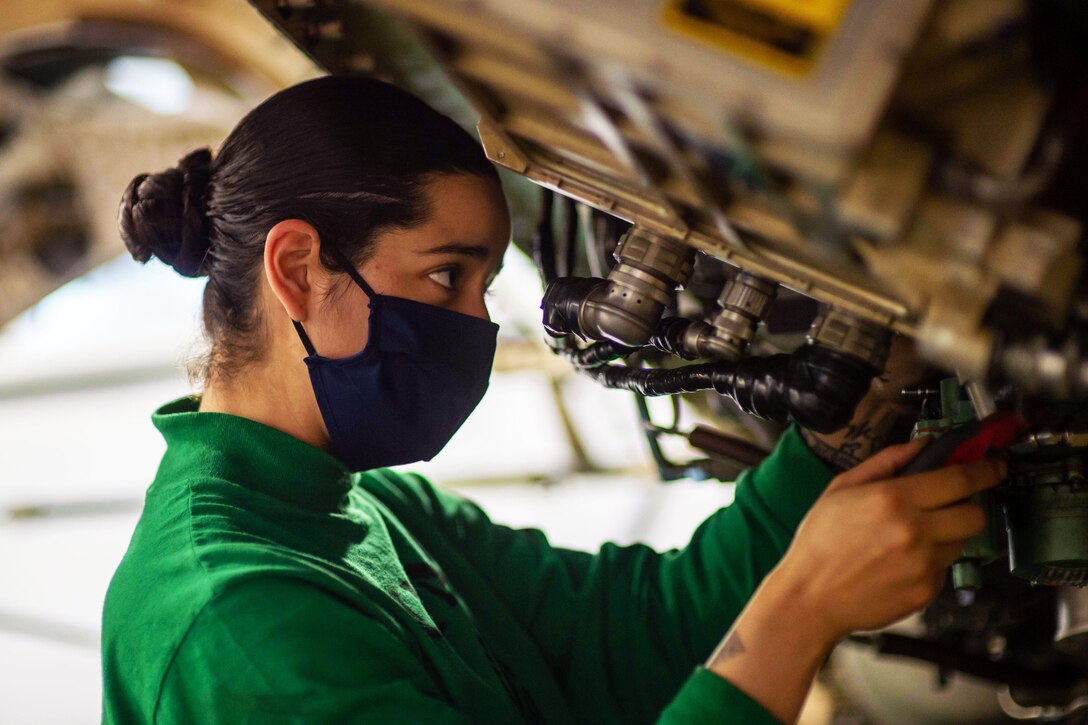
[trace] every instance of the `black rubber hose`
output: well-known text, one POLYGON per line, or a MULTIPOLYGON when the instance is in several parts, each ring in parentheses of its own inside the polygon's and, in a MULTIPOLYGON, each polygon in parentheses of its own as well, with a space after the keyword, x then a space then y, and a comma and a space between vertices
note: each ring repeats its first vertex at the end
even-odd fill
POLYGON ((668 395, 712 389, 734 400, 743 411, 761 418, 782 422, 791 421, 816 432, 827 433, 840 429, 848 423, 856 406, 868 390, 871 381, 878 373, 875 367, 856 358, 815 344, 808 344, 792 354, 783 354, 762 358, 748 358, 736 363, 705 363, 673 369, 643 369, 609 365, 583 370, 586 374, 606 387, 629 390, 648 396, 668 395))
POLYGON ((542 197, 541 214, 535 231, 532 237, 532 255, 535 263, 541 275, 542 283, 546 286, 550 285, 558 276, 557 272, 555 242, 553 224, 554 192, 543 188, 542 197))
POLYGON ((648 369, 609 365, 585 369, 584 373, 604 386, 610 388, 627 390, 649 397, 678 394, 713 389, 715 373, 721 369, 721 363, 707 363, 671 369, 648 369))
MULTIPOLYGON (((668 395, 712 389, 733 399, 743 411, 764 419, 782 422, 791 421, 816 432, 830 432, 840 429, 848 423, 857 404, 868 390, 872 379, 879 372, 875 367, 856 358, 816 344, 805 345, 794 353, 744 359, 736 363, 715 362, 670 369, 645 369, 603 364, 608 360, 623 356, 624 347, 599 343, 567 356, 587 374, 606 387, 629 390, 647 396, 668 395)), ((579 324, 580 309, 587 296, 606 281, 596 278, 565 277, 553 280, 547 287, 541 306, 544 312, 543 323, 548 333, 556 337, 572 334, 587 339, 579 324)), ((691 359, 682 353, 682 338, 691 322, 682 318, 665 318, 649 342, 658 349, 691 359)))
POLYGON ((1075 684, 1081 676, 1077 672, 1067 669, 1038 670, 1017 664, 993 661, 980 656, 968 654, 949 647, 947 643, 925 640, 893 633, 881 633, 876 635, 853 635, 849 639, 854 642, 872 647, 879 654, 907 657, 929 662, 943 668, 959 671, 978 678, 1015 687, 1051 690, 1067 688, 1075 684))
POLYGON ((622 345, 613 341, 606 340, 594 343, 582 349, 570 350, 560 350, 559 352, 571 362, 576 368, 594 368, 619 358, 625 357, 641 349, 622 345))
POLYGON ((579 315, 582 304, 589 294, 596 288, 607 284, 606 280, 594 278, 565 277, 551 280, 547 285, 541 305, 543 312, 543 324, 548 333, 557 338, 573 333, 583 340, 587 337, 580 328, 579 315))
POLYGON ((562 267, 558 269, 559 277, 572 276, 575 270, 579 225, 579 220, 576 205, 572 198, 564 196, 565 225, 564 234, 563 262, 562 267))
MULTIPOLYGON (((543 324, 550 335, 557 337, 573 334, 584 340, 588 337, 581 328, 579 318, 581 307, 587 297, 597 288, 607 284, 606 280, 595 278, 560 277, 547 285, 540 307, 543 311, 543 324)), ((682 317, 665 317, 661 321, 648 344, 664 352, 689 360, 698 357, 685 351, 682 344, 683 336, 693 321, 682 317)), ((597 357, 595 365, 605 362, 610 358, 597 357)), ((618 349, 632 349, 617 345, 618 349)))
POLYGON ((765 419, 794 422, 815 432, 828 433, 841 429, 849 422, 857 405, 869 390, 872 379, 880 373, 877 368, 855 357, 815 344, 808 344, 789 355, 776 355, 763 358, 756 357, 743 359, 731 374, 716 380, 715 389, 733 399, 744 411, 765 419))
MULTIPOLYGON (((581 349, 559 349, 554 351, 562 355, 578 368, 586 368, 597 367, 620 358, 626 357, 645 348, 626 346, 610 340, 597 341, 581 349)), ((663 352, 690 360, 696 358, 682 349, 682 339, 687 329, 694 321, 679 317, 663 318, 647 347, 654 347, 663 352)))
POLYGON ((644 396, 635 394, 636 404, 643 424, 645 436, 660 477, 662 481, 674 481, 685 476, 688 467, 670 462, 665 456, 660 444, 658 431, 653 428, 650 413, 644 396))
POLYGON ((650 339, 649 344, 661 351, 678 356, 683 359, 690 360, 696 359, 698 355, 685 350, 683 346, 683 339, 687 330, 696 322, 682 317, 665 317, 660 322, 654 334, 650 339))

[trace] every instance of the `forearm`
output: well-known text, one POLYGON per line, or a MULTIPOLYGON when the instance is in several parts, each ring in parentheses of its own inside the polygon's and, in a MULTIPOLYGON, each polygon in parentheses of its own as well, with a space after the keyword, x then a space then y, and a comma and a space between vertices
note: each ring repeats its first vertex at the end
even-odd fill
MULTIPOLYGON (((800 566, 788 566, 789 554, 763 581, 725 639, 708 661, 707 668, 732 683, 781 721, 795 722, 816 672, 833 646, 850 629, 836 626, 827 614, 838 607, 826 607, 827 591, 843 591, 843 587, 827 587, 822 597, 812 591, 813 572, 828 563, 829 557, 819 557, 800 566)), ((900 395, 903 389, 917 383, 927 372, 913 355, 910 340, 896 337, 885 372, 873 382, 869 393, 861 400, 847 426, 827 435, 801 429, 801 436, 810 453, 817 456, 832 469, 841 472, 859 465, 890 445, 907 440, 917 413, 916 404, 900 395)), ((823 538, 837 542, 841 527, 823 538)), ((835 570, 842 574, 842 563, 858 559, 845 556, 835 570)), ((868 528, 878 532, 882 527, 874 526, 868 528)), ((813 548, 806 544, 801 551, 813 548)))
POLYGON ((730 631, 706 663, 707 669, 724 678, 761 705, 778 720, 787 723, 795 722, 817 671, 836 641, 836 637, 820 624, 818 613, 805 605, 805 594, 771 572, 759 588, 730 631))
POLYGON ((860 402, 848 426, 827 435, 801 429, 801 435, 809 449, 837 472, 842 472, 859 464, 888 445, 905 441, 913 424, 913 416, 901 406, 871 394, 860 402))
POLYGON ((913 387, 926 378, 929 372, 926 367, 916 356, 912 342, 907 338, 897 335, 892 342, 889 358, 882 374, 872 382, 869 392, 858 405, 848 425, 830 434, 820 434, 802 429, 802 436, 811 451, 839 473, 854 467, 889 445, 906 441, 918 413, 918 402, 902 395, 903 388, 913 387))

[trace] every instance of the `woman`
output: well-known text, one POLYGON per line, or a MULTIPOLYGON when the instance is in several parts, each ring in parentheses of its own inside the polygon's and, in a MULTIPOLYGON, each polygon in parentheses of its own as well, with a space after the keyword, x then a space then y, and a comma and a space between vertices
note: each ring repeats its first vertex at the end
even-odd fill
MULTIPOLYGON (((595 555, 552 548, 538 531, 516 531, 491 523, 477 507, 418 478, 382 468, 430 458, 443 446, 484 394, 496 340, 483 298, 508 246, 509 220, 498 179, 476 142, 451 121, 395 87, 365 79, 320 78, 275 94, 240 122, 213 160, 206 150, 188 155, 176 169, 134 179, 123 199, 119 222, 129 251, 142 262, 154 255, 187 276, 208 275, 203 318, 211 343, 202 395, 166 404, 153 418, 169 444, 126 555, 110 584, 104 612, 104 719, 109 722, 769 722, 795 719, 814 671, 835 642, 853 629, 879 627, 924 605, 938 588, 944 569, 983 523, 981 510, 960 500, 997 481, 1001 472, 989 463, 888 481, 917 447, 893 447, 836 478, 792 429, 766 463, 742 477, 734 504, 707 519, 684 550, 660 555, 644 547, 605 547, 595 555)), ((812 444, 842 450, 833 436, 812 444)))

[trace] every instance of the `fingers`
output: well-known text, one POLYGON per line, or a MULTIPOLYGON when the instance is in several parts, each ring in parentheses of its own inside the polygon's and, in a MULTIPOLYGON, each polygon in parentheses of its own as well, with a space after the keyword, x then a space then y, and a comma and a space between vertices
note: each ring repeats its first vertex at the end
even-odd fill
POLYGON ((985 513, 981 507, 972 503, 963 503, 929 511, 923 513, 922 524, 925 530, 927 539, 937 544, 942 544, 952 542, 959 542, 962 549, 963 541, 981 532, 985 526, 986 520, 985 513))
POLYGON ((910 462, 926 446, 926 439, 917 439, 905 444, 890 446, 851 469, 837 476, 829 486, 829 490, 859 485, 893 477, 897 471, 910 462))
POLYGON ((958 541, 939 544, 934 546, 933 555, 933 562, 939 576, 943 577, 946 569, 951 566, 954 562, 961 558, 963 553, 966 542, 962 540, 958 541))
POLYGON ((1005 465, 1003 461, 985 460, 956 466, 952 466, 900 479, 896 482, 908 503, 923 510, 940 508, 961 500, 995 485, 1005 477, 1005 465))

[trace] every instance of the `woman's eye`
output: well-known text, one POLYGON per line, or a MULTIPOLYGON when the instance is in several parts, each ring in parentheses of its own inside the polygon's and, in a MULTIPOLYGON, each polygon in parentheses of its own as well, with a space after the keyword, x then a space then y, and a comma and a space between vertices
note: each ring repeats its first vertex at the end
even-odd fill
POLYGON ((430 278, 443 287, 449 290, 455 290, 458 274, 458 270, 452 269, 444 269, 429 274, 430 278))

